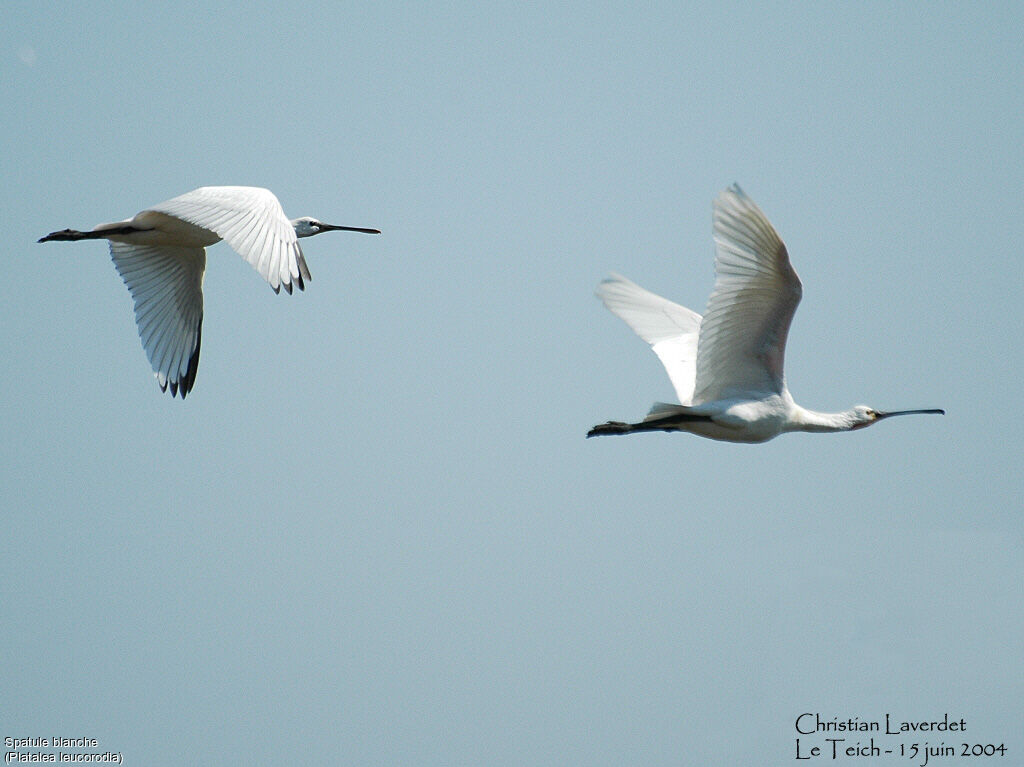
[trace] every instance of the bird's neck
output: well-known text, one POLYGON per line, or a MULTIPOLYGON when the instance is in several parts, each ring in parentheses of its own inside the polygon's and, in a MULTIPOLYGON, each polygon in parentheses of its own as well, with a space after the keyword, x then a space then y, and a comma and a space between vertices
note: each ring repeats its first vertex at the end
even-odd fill
POLYGON ((839 413, 823 413, 810 410, 794 405, 794 409, 790 419, 790 431, 821 432, 833 432, 850 430, 856 422, 851 411, 846 411, 839 413))

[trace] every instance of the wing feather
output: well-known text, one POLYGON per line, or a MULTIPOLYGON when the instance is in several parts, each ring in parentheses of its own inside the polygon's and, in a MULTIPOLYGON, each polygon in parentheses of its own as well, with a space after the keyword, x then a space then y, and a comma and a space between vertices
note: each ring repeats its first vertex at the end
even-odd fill
POLYGON ((791 264, 784 243, 758 206, 735 184, 720 194, 713 204, 713 229, 716 248, 716 282, 700 327, 696 363, 696 383, 693 404, 737 397, 759 397, 769 393, 781 393, 785 390, 784 355, 789 328, 802 293, 801 283, 791 264))
POLYGON ((309 275, 293 227, 273 193, 264 188, 233 186, 202 187, 154 206, 150 210, 172 216, 215 233, 251 264, 276 292, 283 286, 290 294, 293 282, 302 290, 309 275))
POLYGON ((205 269, 205 251, 201 248, 138 245, 112 241, 110 245, 112 260, 133 297, 137 325, 142 343, 160 386, 165 391, 169 385, 173 396, 179 394, 184 399, 193 387, 199 359, 203 310, 202 282, 205 269))
POLYGON ((596 293, 608 309, 626 323, 633 331, 650 345, 661 361, 682 404, 689 404, 694 392, 695 366, 701 318, 699 314, 653 293, 617 274, 612 274, 598 285, 596 293))

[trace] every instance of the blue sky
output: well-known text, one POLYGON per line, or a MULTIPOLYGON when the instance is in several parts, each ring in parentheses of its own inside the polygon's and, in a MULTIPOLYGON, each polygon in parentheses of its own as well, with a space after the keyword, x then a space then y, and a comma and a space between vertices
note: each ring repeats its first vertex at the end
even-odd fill
POLYGON ((799 713, 866 719, 965 717, 970 741, 1024 749, 1020 427, 1015 398, 1021 378, 1024 13, 1017 4, 443 4, 175 4, 152 9, 104 0, 78 7, 7 2, 1 34, 0 219, 9 238, 0 341, 4 533, 0 538, 0 736, 93 737, 129 764, 626 765, 793 763, 799 713), (784 238, 805 289, 787 349, 787 379, 797 401, 812 409, 946 407, 945 418, 904 418, 848 435, 787 435, 757 447, 662 434, 585 441, 587 428, 608 418, 634 420, 673 392, 655 356, 592 296, 609 270, 701 312, 713 282, 710 200, 734 180, 762 207, 784 238), (209 249, 202 361, 187 402, 161 395, 137 337, 130 298, 101 243, 34 243, 43 233, 121 219, 197 185, 266 185, 291 215, 383 229, 382 237, 334 234, 305 241, 312 280, 303 294, 277 296, 224 244, 209 249))

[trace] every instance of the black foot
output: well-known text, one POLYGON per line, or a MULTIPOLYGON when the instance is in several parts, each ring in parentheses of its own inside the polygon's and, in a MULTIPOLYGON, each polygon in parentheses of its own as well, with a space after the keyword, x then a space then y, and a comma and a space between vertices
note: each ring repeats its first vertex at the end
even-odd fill
POLYGON ((587 434, 587 438, 603 435, 627 434, 634 430, 633 425, 622 422, 609 421, 605 423, 594 426, 587 434))

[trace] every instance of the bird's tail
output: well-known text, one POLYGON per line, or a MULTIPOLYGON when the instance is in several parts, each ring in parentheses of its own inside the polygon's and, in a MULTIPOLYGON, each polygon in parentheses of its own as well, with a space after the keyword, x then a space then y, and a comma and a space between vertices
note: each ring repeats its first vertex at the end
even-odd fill
POLYGON ((670 415, 692 415, 690 407, 683 405, 661 402, 654 402, 644 419, 646 421, 657 419, 670 415))

